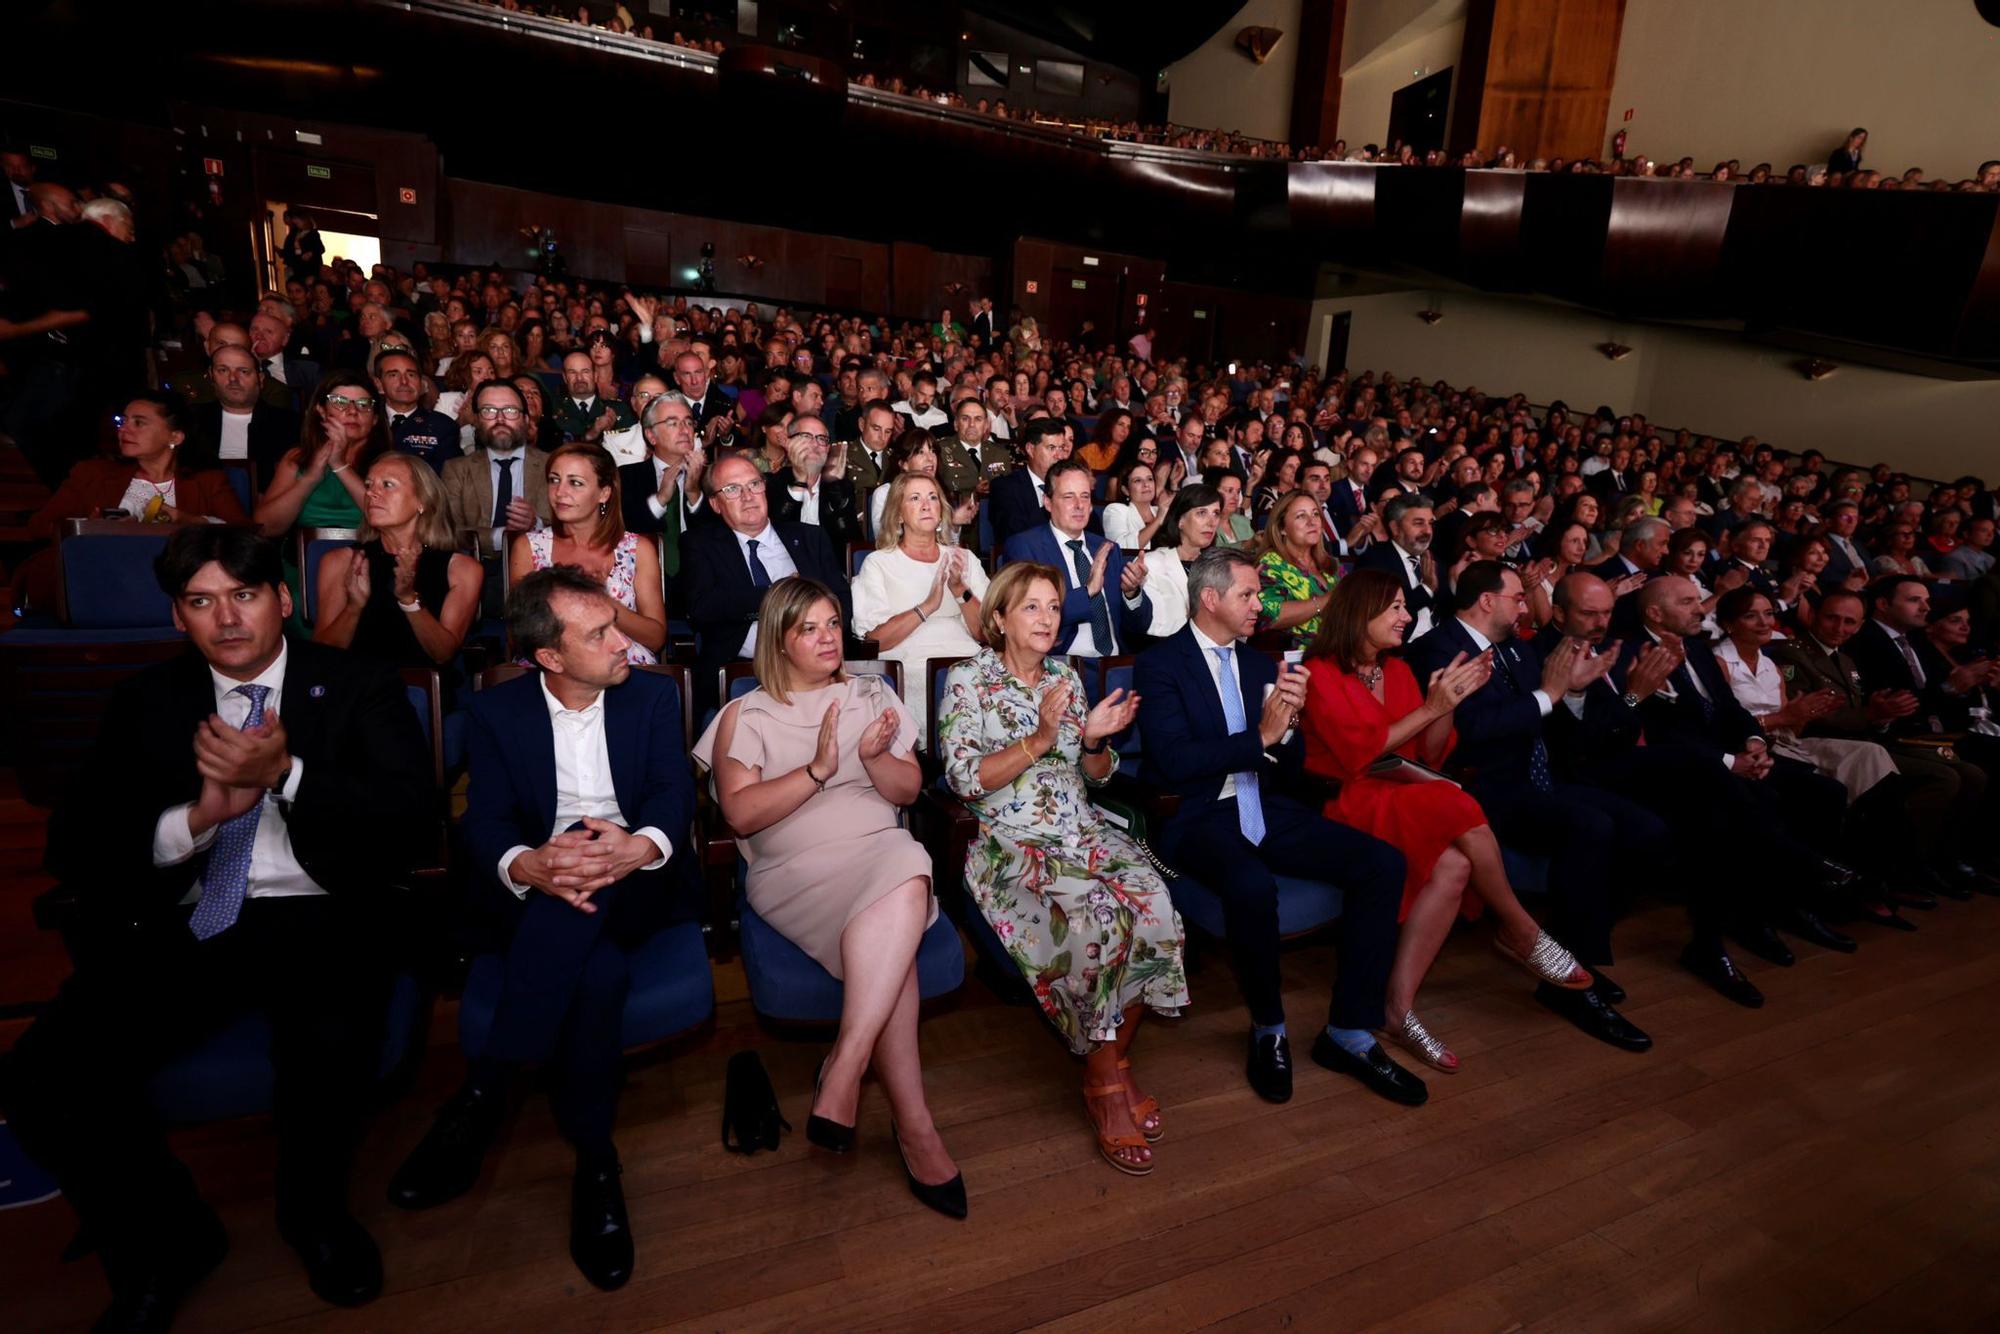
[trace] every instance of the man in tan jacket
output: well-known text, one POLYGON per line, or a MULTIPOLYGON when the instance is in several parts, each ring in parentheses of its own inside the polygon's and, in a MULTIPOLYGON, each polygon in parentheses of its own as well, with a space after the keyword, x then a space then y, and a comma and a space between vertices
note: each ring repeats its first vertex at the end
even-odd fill
POLYGON ((519 392, 509 383, 491 380, 479 387, 474 405, 475 449, 471 454, 446 461, 442 476, 447 510, 454 530, 461 537, 474 532, 481 556, 503 556, 508 534, 528 531, 550 521, 547 488, 547 452, 526 444, 526 406, 519 392))

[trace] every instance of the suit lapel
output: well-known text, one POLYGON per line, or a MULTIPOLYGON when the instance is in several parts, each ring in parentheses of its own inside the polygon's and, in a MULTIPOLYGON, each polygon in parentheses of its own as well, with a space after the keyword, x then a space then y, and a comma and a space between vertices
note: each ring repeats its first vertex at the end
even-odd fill
MULTIPOLYGON (((1190 683, 1196 687, 1194 692, 1201 702, 1200 706, 1214 735, 1219 736, 1229 735, 1227 720, 1210 669, 1208 656, 1195 639, 1191 629, 1181 631, 1185 646, 1186 669, 1190 672, 1190 683)), ((1241 652, 1243 646, 1239 645, 1236 651, 1241 652)), ((1246 706, 1246 724, 1249 716, 1246 706)))
POLYGON ((614 687, 604 692, 604 721, 608 756, 616 797, 629 827, 638 810, 638 789, 643 777, 642 729, 636 725, 634 695, 630 689, 614 687))
POLYGON ((530 673, 531 688, 523 692, 519 705, 521 716, 514 730, 525 750, 523 769, 529 784, 539 830, 546 831, 552 828, 555 815, 557 795, 553 733, 553 720, 549 713, 545 693, 538 673, 530 673))
POLYGON ((324 703, 326 687, 315 671, 310 652, 302 653, 297 641, 289 641, 287 649, 287 664, 280 708, 289 746, 295 753, 314 754, 321 752, 317 743, 324 732, 324 703))

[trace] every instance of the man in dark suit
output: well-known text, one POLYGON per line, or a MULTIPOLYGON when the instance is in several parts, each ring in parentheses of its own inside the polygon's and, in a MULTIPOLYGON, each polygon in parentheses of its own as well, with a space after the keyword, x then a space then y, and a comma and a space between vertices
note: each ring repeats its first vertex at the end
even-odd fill
POLYGON ((1049 524, 1048 497, 1050 470, 1056 462, 1070 456, 1068 437, 1061 423, 1045 417, 1026 422, 1022 434, 1023 465, 1009 470, 994 480, 988 502, 989 519, 995 541, 1003 545, 1016 534, 1049 524))
POLYGON ((213 390, 213 400, 191 408, 192 430, 211 444, 213 456, 228 464, 238 463, 253 473, 259 489, 267 487, 282 455, 299 443, 301 428, 300 416, 289 408, 273 406, 261 398, 265 376, 247 348, 226 343, 212 352, 207 378, 213 390))
POLYGON ((421 730, 396 675, 370 660, 283 635, 291 606, 277 545, 240 527, 198 526, 177 531, 155 565, 192 652, 125 682, 113 695, 95 754, 49 827, 48 864, 75 898, 77 970, 16 1046, 0 1084, 10 1125, 30 1155, 53 1173, 97 1246, 112 1286, 113 1303, 99 1329, 164 1329, 182 1298, 227 1252, 226 1237, 148 1111, 146 1085, 160 1067, 249 1010, 263 1010, 273 1031, 277 1230, 303 1259, 313 1291, 333 1304, 360 1305, 379 1293, 382 1267, 374 1242, 347 1210, 351 1153, 374 1085, 396 957, 415 910, 396 882, 435 844, 441 808, 421 730))
MULTIPOLYGON (((1930 736, 1964 730, 1970 704, 1970 692, 1984 682, 1992 663, 1953 664, 1930 641, 1925 631, 1930 612, 1930 595, 1927 583, 1911 576, 1889 575, 1876 579, 1866 590, 1870 619, 1846 644, 1866 691, 1906 691, 1915 695, 1919 707, 1890 725, 1896 736, 1930 736)), ((1961 754, 1993 776, 1996 754, 1988 738, 1969 734, 1956 745, 1961 754)))
POLYGON ((990 298, 981 298, 975 304, 975 310, 971 317, 970 335, 978 338, 981 347, 992 348, 994 341, 994 317, 990 298))
POLYGON ((1151 623, 1152 607, 1144 592, 1145 556, 1127 562, 1121 550, 1099 534, 1085 531, 1091 512, 1092 475, 1087 465, 1066 457, 1052 464, 1047 475, 1048 523, 1015 534, 1002 545, 1005 561, 1031 560, 1064 571, 1063 625, 1053 652, 1085 657, 1109 657, 1133 651, 1151 623))
POLYGON ((463 456, 459 441, 459 425, 448 416, 422 406, 421 398, 423 383, 422 364, 414 353, 397 349, 385 351, 377 355, 374 376, 393 445, 399 450, 422 459, 440 476, 446 463, 463 456))
POLYGON ((513 644, 540 669, 482 692, 469 701, 467 809, 460 826, 475 913, 492 904, 503 916, 505 971, 485 1050, 468 1052, 468 1077, 389 1184, 391 1202, 408 1209, 433 1208, 470 1190, 503 1115, 512 1071, 527 1063, 543 1064, 553 1077, 552 1104, 558 1126, 576 1153, 571 1199, 570 1255, 591 1284, 607 1290, 622 1286, 632 1274, 633 1247, 612 1136, 622 1072, 621 1034, 630 956, 687 904, 679 893, 694 805, 677 690, 671 678, 629 669, 626 638, 613 625, 618 608, 596 578, 561 566, 529 575, 509 594, 508 627, 513 644))
POLYGON ((276 394, 273 384, 280 385, 289 396, 289 406, 301 410, 310 400, 322 374, 321 366, 316 362, 296 356, 288 350, 292 334, 292 324, 273 312, 268 303, 251 319, 248 329, 251 353, 258 359, 267 378, 266 395, 276 394))
POLYGON ((1391 1060, 1369 1031, 1385 1026, 1384 997, 1396 946, 1404 869, 1403 857, 1390 845, 1321 817, 1306 805, 1267 786, 1267 751, 1282 751, 1295 762, 1303 746, 1293 728, 1306 691, 1304 668, 1288 664, 1282 679, 1271 658, 1243 643, 1257 626, 1259 581, 1255 560, 1234 548, 1206 551, 1189 569, 1190 623, 1138 658, 1134 686, 1140 697, 1146 779, 1180 798, 1179 810, 1159 830, 1160 851, 1221 897, 1237 975, 1252 1021, 1246 1076, 1261 1097, 1283 1103, 1292 1093, 1292 1068, 1279 973, 1279 922, 1274 874, 1321 878, 1333 871, 1344 893, 1336 979, 1327 1024, 1314 1036, 1312 1059, 1395 1101, 1416 1106, 1428 1097, 1424 1083, 1391 1060))
POLYGON ((626 530, 639 533, 660 533, 663 537, 665 573, 669 581, 678 578, 682 564, 682 538, 688 528, 710 514, 699 486, 707 461, 690 407, 676 395, 663 394, 648 402, 642 418, 642 431, 650 456, 619 468, 621 503, 626 530))
MULTIPOLYGON (((1816 850, 1807 831, 1838 837, 1847 807, 1845 788, 1802 763, 1771 755, 1758 721, 1738 702, 1701 629, 1701 591, 1690 579, 1667 575, 1649 582, 1639 593, 1642 633, 1623 646, 1613 684, 1622 683, 1647 643, 1669 643, 1683 658, 1664 684, 1637 706, 1647 744, 1684 748, 1745 781, 1738 791, 1758 805, 1748 824, 1755 832, 1743 847, 1762 868, 1765 883, 1789 890, 1789 907, 1760 911, 1750 903, 1736 924, 1736 938, 1759 956, 1788 967, 1793 957, 1771 928, 1771 919, 1789 933, 1826 948, 1851 952, 1856 943, 1825 925, 1815 913, 1819 896, 1831 888, 1849 890, 1857 879, 1852 871, 1816 850)), ((1720 987, 1720 981, 1692 963, 1695 971, 1720 987)))
POLYGON ((1364 445, 1355 449, 1348 457, 1345 477, 1334 484, 1325 505, 1333 517, 1343 540, 1354 546, 1351 535, 1355 526, 1369 510, 1368 485, 1379 462, 1379 456, 1373 448, 1364 445))
POLYGON ((1356 561, 1357 568, 1379 569, 1396 576, 1403 584, 1406 608, 1414 618, 1405 635, 1412 640, 1429 631, 1434 623, 1438 576, 1431 548, 1433 533, 1433 511, 1429 499, 1419 491, 1398 496, 1385 507, 1383 518, 1390 540, 1374 542, 1356 561))
POLYGON ((773 518, 780 522, 797 522, 820 527, 834 551, 844 554, 850 543, 861 541, 862 532, 855 485, 844 476, 847 455, 843 449, 836 454, 825 421, 816 415, 797 414, 786 427, 789 462, 768 476, 767 496, 773 518))
POLYGON ((677 356, 672 367, 675 386, 694 413, 696 427, 706 435, 710 422, 719 417, 728 419, 733 417, 735 404, 712 380, 708 362, 700 353, 689 351, 677 356))
POLYGON ((1409 645, 1408 663, 1420 683, 1458 659, 1492 653, 1492 673, 1484 686, 1459 702, 1452 716, 1459 740, 1451 759, 1467 790, 1483 807, 1496 837, 1509 847, 1548 858, 1554 934, 1592 972, 1593 988, 1574 992, 1543 982, 1535 998, 1592 1036, 1630 1051, 1649 1050, 1651 1039, 1617 1012, 1602 993, 1622 991, 1600 971, 1612 961, 1611 932, 1617 913, 1614 854, 1647 866, 1664 851, 1667 829, 1652 813, 1601 788, 1558 779, 1545 735, 1546 720, 1610 671, 1614 658, 1587 653, 1575 640, 1561 640, 1548 654, 1515 639, 1514 626, 1526 604, 1520 574, 1497 561, 1473 561, 1460 574, 1457 586, 1458 613, 1409 645))
POLYGON ((637 421, 628 405, 619 400, 601 398, 596 389, 594 370, 588 352, 574 351, 564 356, 561 369, 566 391, 554 401, 552 419, 565 440, 598 443, 608 431, 629 429, 637 421))
POLYGON ((707 472, 708 498, 719 522, 700 525, 683 534, 683 580, 687 593, 687 614, 697 634, 696 704, 704 711, 719 704, 718 670, 727 662, 751 656, 759 629, 757 615, 764 596, 773 583, 795 574, 818 580, 836 592, 845 622, 851 621, 851 605, 843 563, 818 526, 778 522, 771 519, 766 479, 748 459, 732 455, 715 462, 707 472))

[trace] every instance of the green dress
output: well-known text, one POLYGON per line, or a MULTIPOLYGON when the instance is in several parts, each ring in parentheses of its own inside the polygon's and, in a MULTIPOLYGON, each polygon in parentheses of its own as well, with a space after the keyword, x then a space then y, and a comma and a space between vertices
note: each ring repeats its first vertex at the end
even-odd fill
MULTIPOLYGON (((1323 579, 1292 564, 1276 551, 1264 553, 1259 564, 1260 581, 1260 621, 1267 626, 1274 621, 1286 602, 1320 598, 1330 591, 1334 581, 1330 578, 1323 579)), ((1320 628, 1320 617, 1316 616, 1292 628, 1292 644, 1298 647, 1308 645, 1320 628)))
POLYGON ((965 854, 967 892, 1030 984, 1045 1015, 1077 1055, 1114 1038, 1126 1008, 1141 1003, 1166 1016, 1177 1015, 1188 1002, 1183 930, 1165 884, 1138 847, 1089 801, 1079 759, 1087 708, 1080 680, 1067 662, 1046 658, 1040 689, 1032 689, 1013 676, 995 651, 986 649, 950 669, 938 727, 947 781, 978 817, 978 833, 965 854), (1072 689, 1071 704, 1054 748, 1004 788, 986 793, 977 777, 982 758, 1025 739, 1038 726, 1040 692, 1062 683, 1072 689))
MULTIPOLYGON (((362 512, 337 474, 329 470, 309 493, 294 522, 294 529, 325 528, 356 529, 362 524, 362 512)), ((294 612, 290 622, 292 629, 309 636, 312 628, 304 617, 303 574, 294 561, 294 547, 287 541, 284 545, 285 577, 293 595, 294 612)))

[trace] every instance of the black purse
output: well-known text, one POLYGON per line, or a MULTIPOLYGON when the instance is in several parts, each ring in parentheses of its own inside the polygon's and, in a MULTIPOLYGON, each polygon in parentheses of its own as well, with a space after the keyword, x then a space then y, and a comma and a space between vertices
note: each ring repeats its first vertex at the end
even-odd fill
POLYGON ((762 1149, 779 1149, 780 1132, 792 1129, 782 1115, 768 1074, 758 1055, 752 1051, 741 1051, 731 1057, 726 1068, 722 1131, 723 1146, 730 1152, 748 1155, 762 1149))

